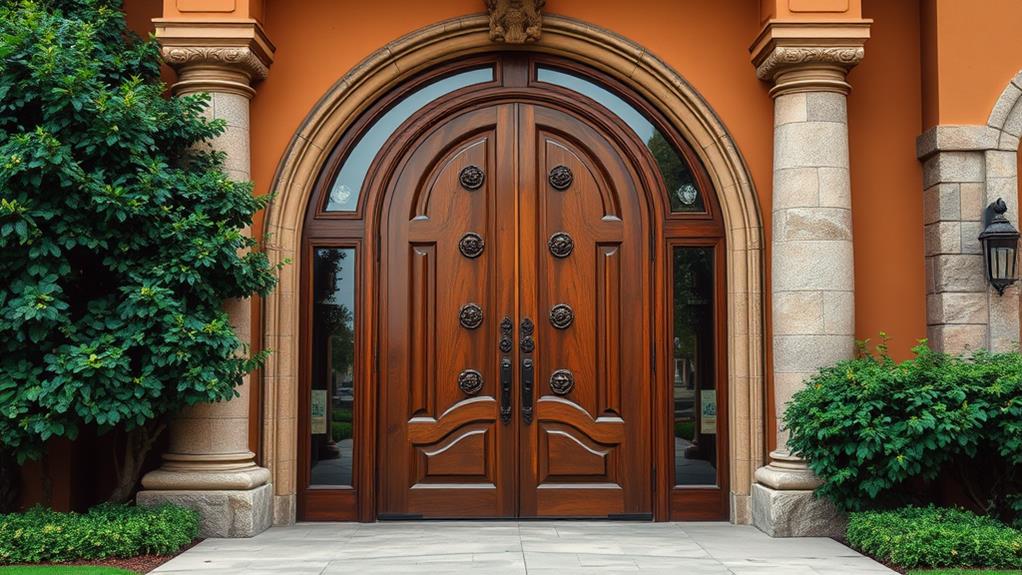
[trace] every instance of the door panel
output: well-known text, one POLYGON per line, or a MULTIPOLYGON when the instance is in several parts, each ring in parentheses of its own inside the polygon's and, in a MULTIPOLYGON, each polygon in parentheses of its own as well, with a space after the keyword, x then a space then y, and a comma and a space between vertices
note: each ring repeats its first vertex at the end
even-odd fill
POLYGON ((520 142, 523 199, 522 222, 536 222, 534 227, 523 225, 521 260, 521 314, 538 318, 535 358, 538 396, 534 423, 524 427, 521 437, 522 477, 520 512, 522 516, 601 516, 650 512, 652 499, 649 433, 649 369, 646 315, 648 246, 636 180, 608 137, 567 113, 544 107, 521 105, 520 142), (570 251, 556 240, 570 241, 570 251))
POLYGON ((472 516, 493 517, 513 514, 514 492, 513 454, 503 446, 513 443, 512 428, 500 422, 498 411, 497 324, 498 297, 496 266, 503 243, 496 235, 496 210, 508 178, 499 177, 496 158, 510 153, 512 107, 487 108, 452 118, 420 142, 397 169, 386 217, 385 264, 380 267, 385 288, 381 364, 384 375, 382 389, 384 457, 381 463, 381 514, 421 514, 425 516, 472 516))
POLYGON ((381 384, 382 419, 381 514, 421 514, 428 517, 515 516, 604 517, 615 514, 647 514, 652 510, 649 308, 649 236, 638 179, 613 138, 566 112, 527 104, 504 104, 468 112, 446 120, 414 146, 396 170, 384 218, 381 384), (464 177, 474 166, 483 175, 478 188, 464 177), (502 392, 510 416, 501 418, 502 392))

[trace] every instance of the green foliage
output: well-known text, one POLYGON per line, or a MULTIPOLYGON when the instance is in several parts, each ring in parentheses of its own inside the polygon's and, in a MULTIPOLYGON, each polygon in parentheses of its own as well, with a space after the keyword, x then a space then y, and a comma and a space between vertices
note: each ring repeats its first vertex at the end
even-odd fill
POLYGON ((331 425, 332 439, 335 441, 341 441, 347 439, 351 439, 353 436, 353 425, 348 422, 332 422, 331 425))
POLYGON ((916 570, 908 571, 906 575, 1019 575, 1018 570, 990 570, 982 569, 978 570, 968 569, 925 569, 921 570, 916 570))
POLYGON ((74 438, 82 426, 135 428, 191 404, 231 399, 242 376, 260 363, 264 356, 246 357, 222 307, 224 300, 268 293, 274 285, 274 269, 243 231, 268 199, 252 197, 250 184, 232 182, 222 172, 223 155, 199 150, 224 130, 223 122, 203 119, 209 96, 166 97, 160 80, 158 48, 153 40, 142 41, 128 33, 119 0, 25 0, 0 2, 0 443, 22 460, 38 456, 45 440, 59 436, 74 438))
POLYGON ((1022 533, 991 518, 979 516, 964 510, 930 507, 908 507, 886 512, 871 511, 851 513, 847 536, 850 547, 883 561, 903 568, 926 567, 973 567, 1022 568, 1022 533))
POLYGON ((0 567, 0 575, 136 575, 136 572, 123 569, 109 567, 85 566, 45 565, 47 566, 26 566, 0 567))
POLYGON ((170 555, 198 537, 199 517, 196 511, 168 504, 156 507, 145 507, 105 504, 92 508, 87 514, 61 513, 37 507, 22 514, 0 515, 0 563, 21 563, 62 562, 101 559, 113 557, 123 558, 149 554, 170 555))
POLYGON ((674 429, 675 431, 675 436, 690 440, 695 437, 695 421, 680 421, 675 423, 674 429))
POLYGON ((353 422, 353 412, 351 408, 338 407, 334 407, 332 411, 331 416, 332 421, 337 422, 353 422))
POLYGON ((877 355, 865 354, 820 371, 790 402, 783 420, 791 433, 790 448, 806 458, 812 470, 825 481, 818 492, 848 511, 920 502, 921 487, 942 475, 958 480, 976 507, 1009 522, 1019 517, 1022 488, 1022 356, 1018 352, 997 354, 981 352, 967 358, 935 353, 922 344, 914 349, 915 358, 897 364, 886 354, 886 344, 879 345, 877 355))

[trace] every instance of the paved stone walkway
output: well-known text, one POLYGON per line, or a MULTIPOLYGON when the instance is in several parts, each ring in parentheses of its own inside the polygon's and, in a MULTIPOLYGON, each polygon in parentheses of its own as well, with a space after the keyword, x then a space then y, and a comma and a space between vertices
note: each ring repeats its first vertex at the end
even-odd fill
POLYGON ((894 572, 828 538, 772 539, 753 527, 714 523, 558 522, 429 522, 364 524, 338 523, 301 524, 285 528, 273 528, 252 539, 208 539, 152 573, 340 575, 413 574, 547 575, 659 574, 688 575, 866 575, 894 572))

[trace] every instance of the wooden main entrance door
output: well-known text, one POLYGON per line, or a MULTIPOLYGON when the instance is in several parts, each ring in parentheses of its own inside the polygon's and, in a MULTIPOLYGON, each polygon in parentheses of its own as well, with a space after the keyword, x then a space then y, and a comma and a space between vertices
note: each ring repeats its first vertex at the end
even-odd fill
POLYGON ((506 99, 448 116, 408 148, 390 180, 381 219, 380 368, 380 451, 378 459, 378 517, 653 517, 652 422, 651 265, 649 220, 638 174, 611 133, 553 104, 506 99))

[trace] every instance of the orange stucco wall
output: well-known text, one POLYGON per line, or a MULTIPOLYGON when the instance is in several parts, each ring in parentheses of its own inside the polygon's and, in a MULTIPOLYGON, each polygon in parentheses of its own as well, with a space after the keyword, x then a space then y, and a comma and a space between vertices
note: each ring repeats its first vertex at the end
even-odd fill
POLYGON ((863 0, 760 0, 760 13, 762 22, 774 19, 804 20, 808 19, 819 20, 857 19, 862 17, 862 8, 863 0))
POLYGON ((848 76, 853 89, 848 101, 855 261, 856 317, 857 339, 876 338, 882 330, 892 337, 891 350, 896 357, 905 358, 916 341, 926 336, 922 195, 922 173, 915 151, 915 141, 921 130, 921 77, 919 9, 917 0, 863 0, 863 17, 873 19, 865 59, 848 76))
POLYGON ((985 124, 991 110, 999 95, 1022 66, 1022 45, 1019 41, 1019 25, 1022 21, 1022 3, 1017 0, 985 0, 973 2, 960 0, 923 0, 922 7, 923 19, 929 27, 924 44, 924 56, 927 90, 925 95, 924 122, 926 127, 941 124, 985 124))

